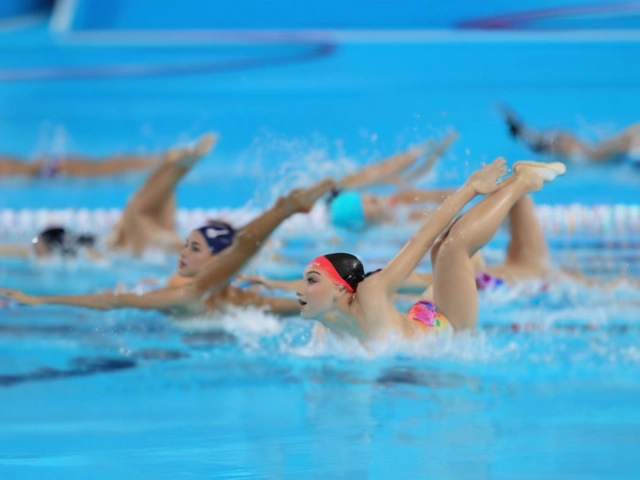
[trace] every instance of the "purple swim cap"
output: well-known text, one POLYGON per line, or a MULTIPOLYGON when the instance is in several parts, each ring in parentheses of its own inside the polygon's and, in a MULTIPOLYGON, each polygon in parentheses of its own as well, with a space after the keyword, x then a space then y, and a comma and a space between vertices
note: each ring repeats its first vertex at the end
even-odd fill
POLYGON ((214 220, 209 220, 207 224, 197 229, 204 237, 208 245, 211 254, 216 254, 228 247, 232 244, 236 232, 234 228, 225 222, 214 220))

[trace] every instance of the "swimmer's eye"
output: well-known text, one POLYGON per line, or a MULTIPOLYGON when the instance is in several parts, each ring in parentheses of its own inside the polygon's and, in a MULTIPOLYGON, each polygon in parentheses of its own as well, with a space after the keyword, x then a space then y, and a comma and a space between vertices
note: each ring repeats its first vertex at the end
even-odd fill
POLYGON ((317 281, 317 280, 311 277, 308 277, 307 279, 307 283, 311 284, 312 283, 316 283, 317 281))

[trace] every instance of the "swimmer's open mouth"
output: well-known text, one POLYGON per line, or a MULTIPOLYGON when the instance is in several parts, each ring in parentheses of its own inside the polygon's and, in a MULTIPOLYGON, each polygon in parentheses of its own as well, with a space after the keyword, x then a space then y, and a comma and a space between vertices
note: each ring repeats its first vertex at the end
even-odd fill
POLYGON ((300 299, 298 299, 298 302, 301 307, 302 307, 306 306, 307 302, 305 302, 300 299))

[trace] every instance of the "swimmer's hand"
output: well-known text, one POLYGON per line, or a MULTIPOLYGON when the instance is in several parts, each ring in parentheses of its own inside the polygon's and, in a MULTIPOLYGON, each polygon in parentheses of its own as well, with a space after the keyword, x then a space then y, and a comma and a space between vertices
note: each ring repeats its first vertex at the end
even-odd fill
POLYGON ((245 282, 254 285, 260 285, 265 287, 268 289, 273 289, 277 288, 271 280, 255 275, 239 275, 236 277, 239 282, 245 282))
POLYGON ((332 179, 328 178, 319 182, 314 186, 304 189, 294 189, 287 195, 281 198, 282 205, 293 209, 294 212, 307 213, 311 210, 316 201, 336 187, 336 182, 332 179))
POLYGON ((499 157, 491 163, 484 166, 470 175, 466 182, 466 184, 479 194, 488 194, 500 189, 500 184, 497 183, 499 179, 507 173, 506 161, 503 157, 499 157))
POLYGON ((39 305, 43 303, 39 297, 35 296, 28 295, 18 290, 6 289, 0 288, 0 295, 2 295, 9 299, 21 304, 28 305, 39 305))
POLYGON ((271 280, 255 275, 240 275, 236 278, 242 282, 253 284, 250 289, 255 286, 263 286, 270 290, 276 290, 296 291, 300 283, 300 280, 271 280))

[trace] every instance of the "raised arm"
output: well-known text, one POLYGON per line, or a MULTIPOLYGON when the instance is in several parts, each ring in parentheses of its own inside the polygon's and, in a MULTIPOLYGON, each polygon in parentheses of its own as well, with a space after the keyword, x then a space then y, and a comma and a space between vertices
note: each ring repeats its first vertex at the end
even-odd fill
POLYGON ((181 287, 159 289, 142 295, 127 293, 105 292, 93 294, 45 296, 36 296, 28 295, 18 290, 0 289, 1 294, 19 303, 30 305, 40 305, 49 304, 75 306, 101 310, 107 310, 123 308, 132 308, 165 311, 179 310, 187 307, 198 299, 189 286, 181 287))
POLYGON ((383 270, 370 278, 387 291, 389 295, 396 292, 426 254, 442 231, 447 227, 464 207, 468 203, 478 194, 490 193, 498 188, 497 181, 507 171, 505 159, 499 158, 490 164, 473 173, 463 185, 443 202, 423 223, 419 229, 383 270))
POLYGON ((241 229, 234 239, 233 243, 230 247, 215 255, 205 263, 201 271, 195 278, 194 283, 196 292, 200 295, 211 294, 228 285, 231 279, 261 247, 264 241, 282 222, 295 213, 301 213, 308 212, 316 201, 334 188, 335 182, 330 179, 326 179, 307 189, 294 190, 286 196, 282 197, 269 209, 241 229))

